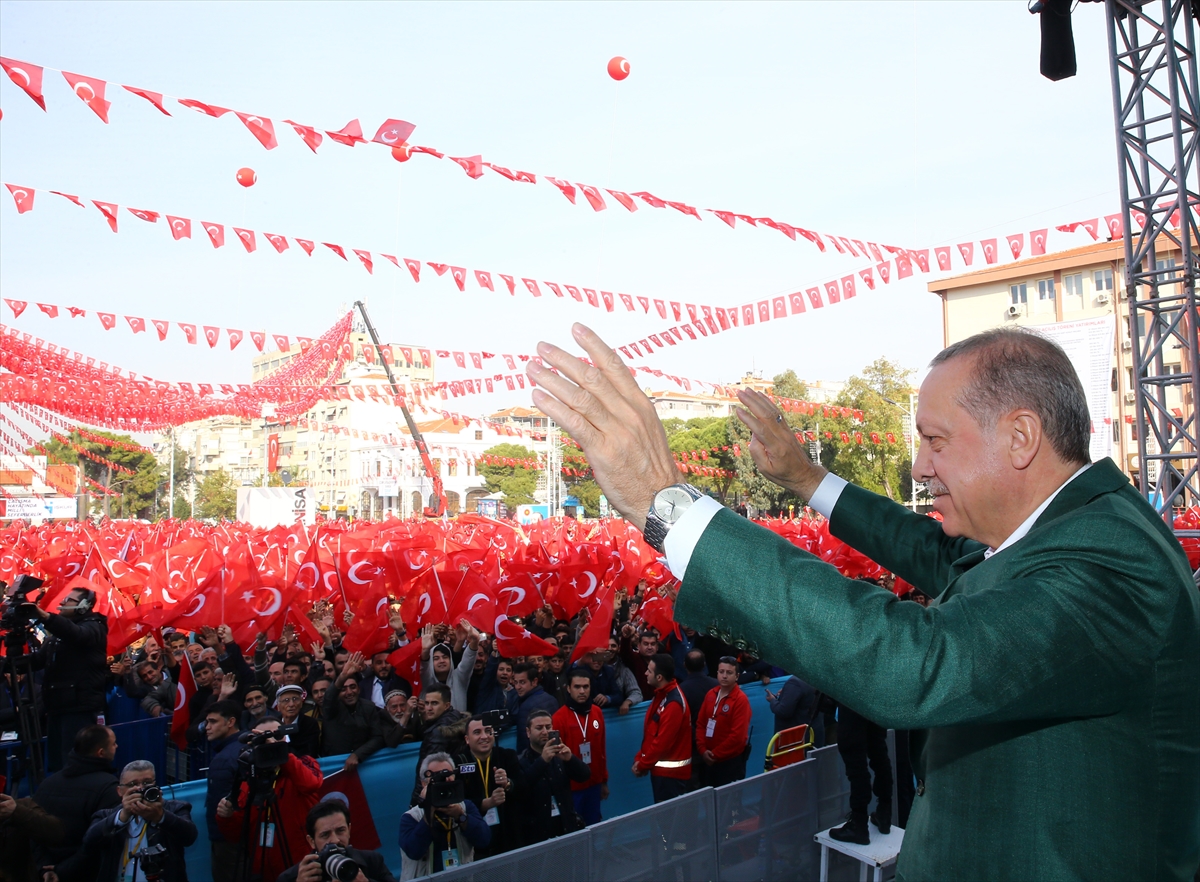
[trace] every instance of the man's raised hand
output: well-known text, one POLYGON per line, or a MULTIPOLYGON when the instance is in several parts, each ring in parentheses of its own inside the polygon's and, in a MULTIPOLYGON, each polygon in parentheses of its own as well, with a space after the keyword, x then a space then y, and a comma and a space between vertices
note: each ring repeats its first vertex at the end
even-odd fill
POLYGON ((648 397, 640 390, 623 361, 591 330, 578 322, 572 326, 573 336, 591 358, 591 365, 546 342, 538 343, 538 354, 559 373, 531 360, 526 370, 538 387, 532 393, 534 404, 563 427, 583 449, 598 481, 610 503, 640 530, 656 492, 681 480, 679 471, 671 453, 663 426, 648 397))
POLYGON ((742 408, 735 408, 736 416, 753 432, 749 451, 759 471, 769 480, 808 501, 826 474, 826 470, 812 463, 802 445, 780 411, 766 395, 752 389, 742 389, 737 392, 742 408))

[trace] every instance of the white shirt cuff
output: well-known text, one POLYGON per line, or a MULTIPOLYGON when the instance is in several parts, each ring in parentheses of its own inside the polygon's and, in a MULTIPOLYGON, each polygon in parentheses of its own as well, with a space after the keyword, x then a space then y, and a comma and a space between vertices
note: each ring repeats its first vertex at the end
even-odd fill
POLYGON ((677 522, 669 530, 664 541, 664 551, 668 565, 673 575, 682 582, 693 551, 712 518, 724 507, 712 497, 704 496, 694 502, 677 522))
POLYGON ((849 482, 829 472, 823 479, 809 501, 809 507, 816 511, 828 519, 831 515, 842 492, 849 482))

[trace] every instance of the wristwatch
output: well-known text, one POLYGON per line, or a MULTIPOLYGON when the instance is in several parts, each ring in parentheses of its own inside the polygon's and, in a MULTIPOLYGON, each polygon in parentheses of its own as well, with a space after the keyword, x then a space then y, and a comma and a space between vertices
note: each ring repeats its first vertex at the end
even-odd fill
POLYGON ((704 495, 702 491, 695 487, 685 483, 678 483, 662 489, 655 495, 647 516, 643 532, 646 542, 661 553, 663 549, 666 536, 670 529, 696 501, 704 495))

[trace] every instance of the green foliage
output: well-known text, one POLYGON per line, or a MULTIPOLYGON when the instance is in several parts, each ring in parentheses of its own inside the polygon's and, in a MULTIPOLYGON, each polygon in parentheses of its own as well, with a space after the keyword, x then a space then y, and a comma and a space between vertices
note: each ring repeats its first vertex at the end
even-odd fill
MULTIPOLYGON (((698 461, 689 459, 688 463, 704 467, 724 469, 736 474, 738 466, 738 458, 733 451, 729 435, 729 424, 737 421, 736 417, 705 417, 689 419, 686 423, 674 417, 664 422, 672 452, 678 454, 694 451, 704 451, 708 456, 698 461)), ((733 474, 722 477, 681 473, 681 479, 696 486, 711 491, 723 505, 737 478, 733 474)))
MULTIPOLYGON (((537 486, 537 471, 520 466, 490 465, 481 463, 478 468, 479 475, 484 476, 489 493, 502 492, 504 504, 511 510, 519 505, 535 502, 533 494, 537 486)), ((503 443, 487 449, 483 455, 520 460, 538 460, 538 454, 520 445, 508 443, 503 443)))
MULTIPOLYGON (((190 503, 186 495, 177 491, 175 495, 174 510, 174 518, 187 520, 192 517, 192 512, 190 503)), ((169 508, 167 511, 160 511, 161 516, 166 517, 169 512, 169 508)))
MULTIPOLYGON (((757 469, 749 452, 751 433, 739 419, 732 417, 729 421, 728 432, 730 446, 737 445, 741 452, 736 458, 739 481, 745 489, 750 503, 760 511, 775 513, 786 512, 789 506, 801 507, 804 501, 765 478, 757 469)), ((790 369, 772 378, 774 394, 780 397, 806 401, 808 395, 807 386, 790 369)), ((816 429, 817 418, 806 414, 784 411, 785 420, 794 432, 816 429)))
MULTIPOLYGON (((600 511, 599 501, 602 491, 597 482, 591 478, 575 478, 573 483, 568 483, 570 493, 576 497, 584 507, 587 517, 600 517, 600 511)), ((570 482, 572 479, 568 477, 566 481, 570 482)))
POLYGON ((904 442, 903 426, 904 414, 909 405, 911 371, 882 358, 865 367, 861 374, 850 378, 834 404, 862 411, 864 419, 861 423, 853 417, 838 417, 822 421, 821 431, 834 433, 831 440, 822 438, 822 464, 846 480, 897 501, 908 502, 911 496, 911 465, 909 448, 904 442), (896 444, 872 444, 870 438, 872 431, 884 439, 889 431, 896 437, 896 444), (851 437, 851 443, 845 444, 839 439, 842 431, 851 437), (863 445, 854 443, 855 431, 863 435, 863 445))
MULTIPOLYGON (((43 445, 53 459, 65 463, 78 465, 85 476, 119 494, 116 498, 105 496, 93 501, 93 508, 106 516, 117 518, 148 518, 154 514, 156 496, 161 479, 165 480, 165 473, 152 453, 129 450, 85 439, 73 432, 70 439, 79 447, 116 464, 132 470, 132 475, 112 470, 107 464, 99 463, 77 453, 75 449, 53 438, 46 440, 43 445)), ((89 433, 96 436, 134 445, 139 444, 129 435, 103 431, 89 433)), ((186 467, 186 456, 183 461, 186 467)))
POLYGON ((206 476, 200 483, 197 489, 197 501, 196 516, 206 519, 231 520, 236 516, 236 490, 231 477, 224 469, 220 469, 206 476))

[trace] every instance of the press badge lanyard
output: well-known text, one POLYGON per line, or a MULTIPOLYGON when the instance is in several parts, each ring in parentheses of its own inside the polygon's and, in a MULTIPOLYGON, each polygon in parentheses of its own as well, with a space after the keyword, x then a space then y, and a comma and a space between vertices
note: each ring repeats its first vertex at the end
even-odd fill
POLYGON ((490 754, 486 759, 486 763, 480 763, 477 757, 477 769, 482 778, 484 794, 485 799, 490 797, 489 785, 490 769, 490 754))
POLYGON ((126 878, 129 866, 134 857, 140 850, 141 845, 146 835, 149 824, 143 820, 141 830, 138 835, 136 840, 130 846, 128 836, 127 839, 127 847, 125 851, 120 875, 122 879, 126 878))
POLYGON ((571 711, 575 719, 581 730, 582 741, 580 747, 580 760, 589 765, 591 764, 591 746, 588 740, 586 722, 590 717, 590 709, 588 715, 581 719, 579 714, 572 709, 571 711))
POLYGON ((706 728, 706 737, 712 737, 715 731, 716 722, 718 711, 723 700, 729 698, 727 693, 723 699, 720 690, 714 703, 712 714, 706 728))

